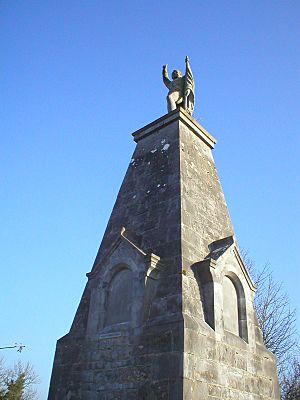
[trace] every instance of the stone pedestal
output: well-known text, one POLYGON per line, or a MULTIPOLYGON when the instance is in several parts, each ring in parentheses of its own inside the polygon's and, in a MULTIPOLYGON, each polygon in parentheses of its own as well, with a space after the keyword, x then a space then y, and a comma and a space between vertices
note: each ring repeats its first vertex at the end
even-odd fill
POLYGON ((241 259, 211 151, 217 141, 183 110, 175 110, 132 134, 137 145, 120 190, 95 261, 74 320, 70 332, 58 341, 48 400, 132 399, 136 400, 261 399, 279 399, 275 358, 263 345, 253 306, 255 288, 241 259))

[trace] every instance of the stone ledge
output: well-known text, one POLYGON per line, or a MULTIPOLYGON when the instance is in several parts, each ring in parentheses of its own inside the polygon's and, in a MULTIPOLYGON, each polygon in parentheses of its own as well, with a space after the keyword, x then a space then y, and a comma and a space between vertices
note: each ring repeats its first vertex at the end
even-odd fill
POLYGON ((213 148, 217 142, 215 138, 211 135, 194 119, 186 112, 181 108, 171 112, 156 120, 142 128, 132 133, 135 143, 155 132, 165 127, 173 122, 177 121, 181 121, 183 123, 211 148, 213 148))

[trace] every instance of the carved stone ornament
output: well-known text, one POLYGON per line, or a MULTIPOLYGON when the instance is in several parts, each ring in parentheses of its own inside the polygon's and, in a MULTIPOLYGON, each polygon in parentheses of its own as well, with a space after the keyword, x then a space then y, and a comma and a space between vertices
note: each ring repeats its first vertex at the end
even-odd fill
POLYGON ((189 59, 187 55, 185 61, 186 67, 186 71, 184 77, 179 70, 174 70, 172 73, 172 82, 169 78, 167 69, 168 65, 164 65, 162 73, 163 77, 163 81, 165 85, 169 90, 167 97, 167 105, 168 113, 180 107, 184 108, 191 116, 194 110, 195 97, 194 92, 194 80, 192 72, 190 66, 189 59))

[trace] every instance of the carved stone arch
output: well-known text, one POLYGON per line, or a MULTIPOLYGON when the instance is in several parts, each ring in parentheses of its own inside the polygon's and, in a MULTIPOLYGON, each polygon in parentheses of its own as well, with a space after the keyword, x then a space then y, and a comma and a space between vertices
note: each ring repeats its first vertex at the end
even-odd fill
POLYGON ((231 305, 232 309, 230 310, 231 314, 231 318, 230 323, 233 331, 234 330, 235 312, 237 317, 237 322, 238 334, 244 341, 248 342, 247 312, 246 305, 246 298, 244 289, 242 284, 240 280, 236 274, 231 271, 227 271, 224 276, 223 283, 223 298, 224 314, 224 318, 225 330, 226 328, 226 315, 227 310, 225 310, 226 306, 231 305), (233 291, 234 290, 236 297, 236 306, 235 303, 235 298, 232 297, 233 291), (233 308, 236 307, 236 309, 233 308))
POLYGON ((120 263, 113 267, 105 274, 104 285, 106 289, 105 291, 104 314, 104 326, 105 328, 110 326, 122 323, 130 322, 132 318, 133 296, 133 290, 134 276, 132 268, 128 264, 120 263))
POLYGON ((132 263, 122 262, 117 262, 119 263, 109 265, 104 269, 103 270, 99 280, 101 282, 101 286, 108 286, 112 279, 117 273, 123 269, 130 269, 134 274, 136 270, 136 266, 132 263))

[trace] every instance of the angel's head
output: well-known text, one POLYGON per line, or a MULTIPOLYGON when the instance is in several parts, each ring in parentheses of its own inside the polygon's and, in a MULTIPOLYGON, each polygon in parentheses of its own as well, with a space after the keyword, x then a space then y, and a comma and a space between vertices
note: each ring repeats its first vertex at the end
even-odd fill
POLYGON ((180 71, 178 70, 173 70, 172 75, 172 79, 174 80, 180 77, 182 77, 182 75, 180 71))

